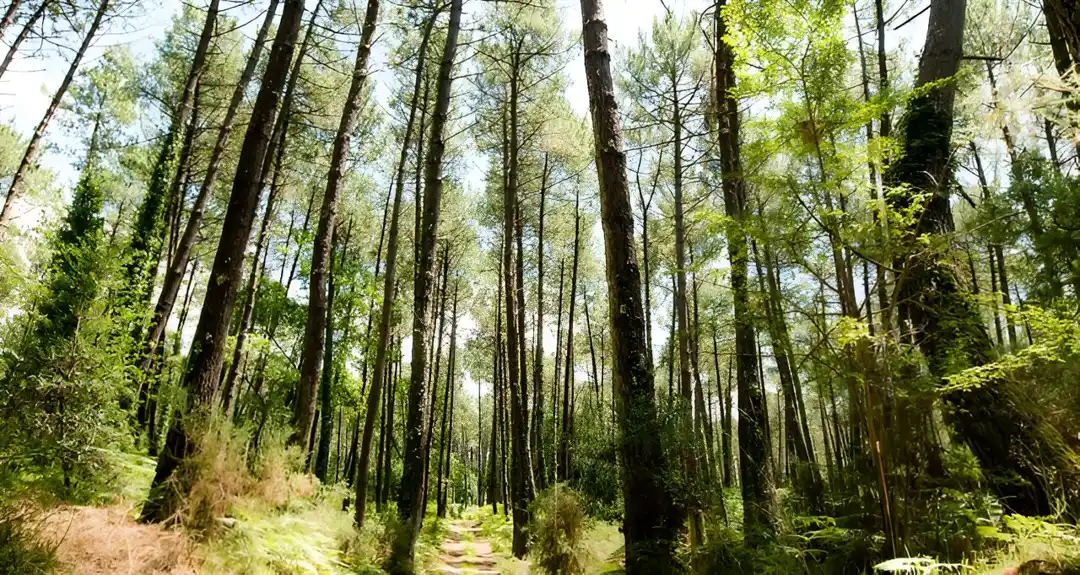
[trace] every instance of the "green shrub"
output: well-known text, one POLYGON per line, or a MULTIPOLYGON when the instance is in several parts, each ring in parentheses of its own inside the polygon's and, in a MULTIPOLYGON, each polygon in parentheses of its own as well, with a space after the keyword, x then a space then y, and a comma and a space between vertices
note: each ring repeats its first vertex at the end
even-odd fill
POLYGON ((585 537, 587 529, 587 520, 581 500, 575 491, 561 484, 547 489, 539 495, 532 505, 532 522, 530 527, 533 536, 532 553, 535 565, 548 574, 573 575, 584 573, 585 557, 585 537))

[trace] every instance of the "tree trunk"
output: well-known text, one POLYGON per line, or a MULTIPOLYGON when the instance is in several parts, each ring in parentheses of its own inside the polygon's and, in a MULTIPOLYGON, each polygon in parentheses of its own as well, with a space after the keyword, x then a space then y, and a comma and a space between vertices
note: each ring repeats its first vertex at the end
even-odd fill
MULTIPOLYGON (((990 373, 974 388, 944 387, 942 391, 948 421, 957 437, 969 446, 979 461, 988 485, 1010 511, 1028 515, 1042 515, 1054 512, 1056 500, 1063 499, 1065 512, 1075 514, 1080 510, 1080 474, 1076 467, 1077 457, 1008 374, 990 373)), ((920 336, 918 342, 933 375, 943 379, 962 368, 984 366, 992 361, 993 347, 975 305, 952 270, 937 254, 921 250, 897 263, 905 277, 897 298, 920 336)), ((913 192, 931 193, 914 228, 905 230, 908 243, 953 231, 948 187, 938 183, 950 181, 951 138, 955 85, 947 82, 908 102, 903 161, 894 164, 889 178, 892 183, 908 185, 913 192)), ((931 7, 927 38, 918 72, 917 87, 951 78, 958 72, 961 57, 966 4, 965 0, 933 0, 931 7)), ((910 207, 915 200, 911 194, 892 197, 898 208, 910 207)))
MULTIPOLYGON (((379 399, 382 393, 381 386, 386 368, 389 339, 392 326, 394 291, 396 284, 398 240, 400 225, 400 214, 404 187, 405 167, 412 138, 424 71, 424 64, 432 27, 437 17, 437 13, 431 15, 425 25, 424 32, 417 54, 418 60, 409 114, 403 139, 395 179, 395 190, 387 246, 386 269, 383 285, 383 293, 373 379, 367 402, 356 487, 356 504, 355 521, 358 526, 363 526, 367 495, 368 470, 374 426, 374 420, 379 410, 379 399)), ((422 133, 418 139, 423 140, 422 133)))
POLYGON ((557 481, 562 482, 568 481, 571 476, 571 446, 573 439, 571 434, 573 413, 570 408, 571 387, 574 383, 574 322, 579 259, 581 247, 580 242, 581 228, 580 217, 580 197, 575 197, 575 226, 574 247, 569 294, 569 306, 568 311, 565 365, 563 380, 562 401, 561 430, 559 437, 559 449, 557 471, 557 481))
MULTIPOLYGON (((194 112, 198 84, 206 65, 206 58, 216 25, 218 2, 214 0, 209 6, 206 19, 193 60, 163 144, 157 155, 147 192, 139 208, 125 263, 125 277, 120 308, 132 314, 136 319, 133 325, 120 324, 135 338, 136 352, 145 358, 152 355, 145 349, 155 344, 157 337, 147 338, 143 326, 145 308, 149 305, 159 261, 167 217, 162 217, 174 208, 179 215, 179 181, 186 155, 190 155, 193 133, 188 123, 194 112)), ((169 311, 160 314, 159 322, 166 323, 169 311)), ((178 272, 182 274, 184 267, 179 267, 178 272)), ((174 284, 180 280, 174 276, 174 284)))
POLYGON ((0 38, 2 38, 7 29, 14 20, 21 3, 21 0, 11 0, 3 15, 0 19, 0 38))
POLYGON ((740 476, 744 513, 744 537, 749 544, 756 544, 770 538, 778 526, 777 506, 771 454, 766 434, 767 408, 758 382, 756 337, 749 300, 747 231, 744 227, 747 216, 746 184, 743 178, 740 154, 740 121, 735 89, 734 52, 726 42, 727 23, 722 15, 724 2, 715 10, 714 24, 715 78, 714 100, 719 128, 716 137, 719 149, 725 210, 731 221, 727 233, 731 283, 733 295, 736 349, 736 373, 739 413, 738 421, 740 476))
POLYGON ((544 404, 543 381, 543 336, 544 316, 543 303, 544 281, 544 220, 545 216, 548 167, 548 154, 545 153, 541 179, 538 235, 536 309, 536 321, 534 331, 535 344, 533 362, 533 411, 531 441, 535 466, 535 479, 540 490, 545 489, 547 476, 545 467, 543 433, 543 408, 544 404))
POLYGON ((452 424, 452 412, 453 406, 457 336, 457 313, 458 293, 457 284, 455 283, 453 298, 451 318, 451 334, 446 388, 444 396, 440 436, 440 450, 439 465, 437 473, 438 478, 437 495, 437 516, 445 519, 447 502, 443 473, 444 465, 449 476, 450 452, 448 445, 453 433, 452 424), (448 416, 451 422, 448 436, 447 424, 448 416))
POLYGON ((727 381, 727 387, 720 386, 720 371, 717 330, 714 326, 712 331, 713 341, 714 368, 716 376, 717 388, 720 394, 721 424, 722 429, 721 436, 722 484, 725 489, 734 486, 732 466, 733 462, 731 441, 732 437, 731 392, 731 376, 733 360, 729 355, 727 381))
POLYGON ((338 197, 344 175, 344 168, 361 104, 360 98, 369 75, 367 65, 373 42, 380 4, 380 0, 368 0, 350 86, 334 141, 320 215, 314 242, 309 281, 308 313, 305 327, 296 402, 293 418, 295 429, 287 443, 294 445, 304 445, 313 419, 318 390, 327 318, 326 279, 338 209, 338 197))
POLYGON ((503 195, 503 242, 502 249, 505 314, 507 334, 508 382, 510 396, 511 458, 511 480, 513 511, 513 555, 521 559, 528 552, 529 540, 526 531, 530 516, 528 506, 533 497, 533 484, 531 474, 531 459, 528 446, 528 424, 525 406, 527 399, 524 392, 526 386, 521 377, 525 372, 522 360, 523 355, 521 347, 523 323, 519 314, 523 313, 521 297, 517 288, 520 269, 516 274, 515 245, 517 241, 518 171, 517 167, 518 149, 518 134, 519 64, 515 53, 511 67, 509 113, 510 119, 506 186, 503 195))
MULTIPOLYGON (((333 407, 334 357, 334 344, 333 340, 334 330, 334 303, 337 293, 336 277, 338 272, 334 265, 340 266, 346 255, 351 233, 351 223, 346 229, 343 242, 336 256, 333 252, 333 247, 338 245, 338 230, 336 226, 332 238, 330 260, 328 264, 328 274, 326 315, 324 330, 324 348, 321 359, 323 364, 320 385, 320 412, 322 416, 320 423, 320 434, 316 454, 314 472, 317 478, 325 484, 329 465, 330 444, 333 431, 333 407)), ((347 326, 352 318, 345 318, 347 326)))
POLYGON ((812 453, 811 442, 807 426, 797 410, 796 389, 798 382, 798 368, 791 366, 790 337, 781 299, 780 287, 773 275, 773 262, 767 247, 765 251, 765 267, 763 271, 756 244, 752 242, 760 289, 766 296, 765 307, 767 323, 774 357, 785 402, 782 412, 778 412, 778 419, 786 430, 786 445, 797 461, 791 474, 795 479, 795 487, 806 500, 810 511, 815 514, 824 514, 824 492, 820 476, 812 453))
MULTIPOLYGON (((167 319, 171 312, 201 224, 203 215, 225 153, 226 146, 249 84, 253 77, 276 12, 278 0, 272 0, 231 98, 216 139, 202 184, 195 199, 186 225, 173 254, 167 263, 161 291, 158 297, 146 335, 143 353, 145 357, 151 355, 158 334, 166 329, 167 319)), ((291 78, 278 123, 288 117, 291 103, 291 89, 296 81, 291 78)), ((234 365, 245 347, 240 338, 246 338, 246 325, 242 321, 233 361, 234 365)), ((266 221, 260 229, 260 243, 265 236, 264 230, 266 221)), ((278 155, 268 152, 267 157, 273 159, 278 155)), ((229 377, 235 380, 235 375, 230 368, 229 377)), ((274 189, 272 185, 270 198, 274 198, 274 189)), ((304 50, 303 45, 300 50, 302 61, 304 50)), ((231 389, 231 385, 227 383, 225 389, 231 389)), ((268 200, 269 207, 273 200, 268 200)))
POLYGON ((220 373, 228 329, 239 286, 245 249, 248 242, 261 190, 260 174, 274 122, 274 117, 299 32, 304 4, 302 0, 287 0, 259 92, 254 105, 241 151, 216 255, 213 264, 182 387, 188 390, 188 413, 183 417, 175 417, 169 431, 164 450, 159 458, 149 498, 143 508, 141 518, 145 521, 162 521, 172 516, 178 503, 186 493, 191 477, 185 478, 177 484, 169 480, 181 461, 192 453, 196 446, 187 436, 184 420, 194 412, 205 410, 213 399, 220 373))
MULTIPOLYGON (((1070 79, 1074 84, 1080 80, 1080 22, 1080 3, 1076 0, 1044 0, 1043 8, 1052 51, 1057 69, 1061 77, 1070 79)), ((1078 151, 1077 161, 1080 162, 1080 119, 1076 119, 1080 113, 1080 96, 1072 94, 1066 97, 1066 103, 1071 115, 1071 122, 1074 133, 1073 142, 1078 151)))
POLYGON ((610 67, 606 25, 600 0, 582 0, 583 43, 594 137, 596 169, 599 175, 600 197, 613 354, 613 384, 617 391, 617 407, 621 431, 620 456, 624 505, 623 527, 627 573, 673 573, 680 569, 675 556, 683 515, 675 501, 667 478, 668 464, 660 443, 660 426, 654 400, 654 383, 645 334, 647 328, 641 301, 641 282, 633 240, 634 225, 626 174, 625 157, 610 67))
POLYGON ((398 514, 402 523, 393 543, 387 565, 389 573, 412 573, 416 540, 421 526, 425 460, 423 429, 425 419, 425 377, 428 346, 426 337, 431 305, 430 289, 435 271, 436 245, 443 188, 442 172, 445 143, 443 131, 447 122, 451 97, 452 77, 462 10, 462 0, 451 0, 450 18, 436 85, 436 102, 431 124, 430 141, 425 162, 425 176, 422 227, 415 232, 421 235, 421 246, 414 282, 414 301, 412 335, 412 353, 405 438, 403 473, 397 505, 398 514))
MULTIPOLYGON (((21 185, 29 170, 36 160, 38 150, 48 126, 60 105, 85 55, 96 35, 107 11, 111 5, 111 0, 101 0, 93 20, 83 37, 82 42, 69 66, 66 74, 48 106, 42 118, 32 134, 22 158, 9 186, 2 209, 0 209, 0 231, 5 230, 12 216, 12 210, 14 202, 22 192, 21 185)), ((187 118, 183 116, 173 125, 185 126, 187 118)), ((216 15, 216 0, 211 5, 210 13, 216 15)), ((188 80, 193 96, 194 84, 190 76, 188 80)), ((193 70, 199 65, 197 52, 193 70)), ((209 32, 204 28, 203 36, 208 37, 209 32)), ((13 54, 16 46, 13 45, 10 53, 13 54)))
MULTIPOLYGON (((19 33, 9 46, 8 52, 0 66, 0 79, 4 75, 17 54, 19 48, 32 31, 40 19, 46 14, 48 7, 52 4, 53 0, 43 0, 41 2, 21 29, 19 33)), ((0 30, 0 39, 4 35, 0 30)), ((17 4, 17 2, 13 2, 13 6, 17 4)))
MULTIPOLYGON (((498 461, 499 457, 499 431, 502 413, 499 400, 500 394, 500 377, 501 373, 500 354, 502 331, 501 325, 502 311, 502 289, 497 287, 495 291, 496 295, 495 324, 495 332, 492 339, 493 361, 492 387, 491 448, 489 460, 490 468, 488 478, 488 496, 492 505, 492 514, 498 514, 497 504, 500 499, 501 485, 498 461)), ((502 268, 500 259, 498 274, 496 278, 498 285, 501 281, 502 268)))

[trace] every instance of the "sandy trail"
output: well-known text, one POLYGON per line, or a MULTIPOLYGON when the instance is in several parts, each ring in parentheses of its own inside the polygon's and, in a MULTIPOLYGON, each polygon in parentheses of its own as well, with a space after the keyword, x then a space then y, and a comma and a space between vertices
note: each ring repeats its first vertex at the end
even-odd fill
POLYGON ((496 559, 490 542, 477 536, 480 530, 475 521, 465 520, 456 520, 449 524, 449 533, 440 545, 436 564, 431 572, 436 573, 470 575, 498 575, 499 571, 496 568, 496 559))

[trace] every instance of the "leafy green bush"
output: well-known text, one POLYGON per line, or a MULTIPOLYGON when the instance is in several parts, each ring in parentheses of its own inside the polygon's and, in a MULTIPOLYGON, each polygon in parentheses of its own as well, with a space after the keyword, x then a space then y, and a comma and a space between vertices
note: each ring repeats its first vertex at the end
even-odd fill
POLYGON ((587 520, 581 500, 575 491, 561 484, 547 489, 536 498, 531 509, 533 518, 530 529, 533 535, 532 553, 535 565, 548 574, 573 575, 584 573, 585 555, 585 536, 587 529, 587 520))

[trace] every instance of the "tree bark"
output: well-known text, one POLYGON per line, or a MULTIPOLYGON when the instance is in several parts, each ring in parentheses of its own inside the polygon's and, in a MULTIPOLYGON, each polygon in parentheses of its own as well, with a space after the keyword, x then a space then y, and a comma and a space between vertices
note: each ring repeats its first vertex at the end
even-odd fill
MULTIPOLYGON (((424 74, 427 45, 438 13, 431 15, 425 24, 423 36, 417 52, 417 66, 409 114, 405 129, 395 177, 395 189, 387 243, 386 269, 385 273, 373 378, 367 402, 356 487, 356 501, 355 522, 359 527, 364 523, 367 494, 368 470, 375 418, 379 411, 379 399, 383 393, 381 388, 386 368, 389 339, 392 327, 394 291, 396 284, 398 240, 399 235, 401 206, 404 189, 405 167, 412 138, 424 74)), ((422 133, 418 139, 423 140, 422 133)))
MULTIPOLYGON (((1010 511, 1028 515, 1051 514, 1060 497, 1068 514, 1080 513, 1080 473, 1076 466, 1077 456, 1007 374, 991 374, 975 388, 942 387, 947 419, 957 438, 966 443, 979 461, 988 485, 1010 511)), ((909 103, 904 137, 904 157, 889 173, 889 181, 931 195, 920 208, 918 223, 904 231, 907 243, 917 242, 919 237, 934 237, 954 230, 947 186, 939 184, 950 181, 951 137, 956 86, 949 80, 958 72, 962 51, 966 0, 936 0, 932 1, 926 42, 919 66, 916 87, 947 80, 909 103)), ((950 266, 943 262, 935 251, 916 251, 896 263, 906 277, 897 296, 919 337, 918 342, 933 375, 943 379, 963 368, 983 366, 993 361, 993 347, 975 305, 950 266)), ((892 200, 899 209, 913 206, 914 195, 893 195, 892 200)))
POLYGON ((548 167, 548 154, 545 153, 541 179, 538 234, 536 310, 536 321, 534 331, 535 344, 533 362, 533 410, 531 439, 537 486, 541 490, 545 488, 547 476, 545 466, 543 439, 543 408, 544 404, 543 381, 543 334, 544 318, 543 303, 544 281, 544 220, 545 216, 548 167))
MULTIPOLYGON (((334 358, 334 344, 333 340, 334 330, 334 303, 337 293, 337 275, 348 248, 351 231, 351 222, 346 229, 343 241, 337 255, 333 254, 333 247, 338 245, 338 229, 336 225, 332 238, 330 260, 328 264, 327 304, 324 331, 324 348, 321 359, 323 364, 320 385, 320 411, 321 415, 319 440, 315 460, 314 473, 319 480, 325 483, 327 478, 331 437, 333 432, 333 406, 334 358)), ((347 326, 352 318, 345 318, 347 326)))
MULTIPOLYGON (((272 0, 231 98, 225 116, 219 129, 202 184, 195 199, 186 225, 173 254, 167 263, 161 291, 158 297, 145 338, 143 361, 154 352, 153 347, 159 333, 166 329, 167 319, 173 308, 202 220, 205 208, 225 154, 225 149, 248 86, 253 77, 274 18, 278 0, 272 0)), ((280 118, 288 117, 291 97, 287 91, 280 118)), ((246 338, 244 321, 238 337, 246 338)), ((239 338, 236 348, 242 353, 244 345, 239 338)), ((234 353, 234 365, 239 357, 239 353, 234 353)), ((277 155, 269 152, 267 157, 272 159, 277 155)), ((260 228, 260 242, 265 234, 260 228)), ((230 378, 236 379, 230 367, 230 378)), ((291 79, 289 83, 290 89, 295 82, 291 79)), ((301 47, 301 60, 305 50, 301 47)))
POLYGON ((436 83, 436 101, 430 129, 430 143, 425 161, 425 177, 422 228, 415 231, 422 236, 414 283, 414 293, 412 344, 403 470, 397 505, 398 514, 402 523, 394 540, 387 568, 391 574, 412 574, 416 540, 421 526, 425 460, 423 429, 425 419, 425 377, 428 346, 426 337, 431 305, 430 289, 435 271, 436 244, 443 188, 442 171, 446 143, 443 132, 447 122, 451 97, 452 75, 457 48, 463 0, 452 0, 449 23, 436 83))
MULTIPOLYGON (((14 202, 22 191, 21 187, 24 179, 35 160, 46 130, 62 101, 87 51, 91 45, 111 4, 111 0, 101 0, 94 17, 73 59, 69 65, 67 72, 53 96, 42 118, 32 134, 22 158, 9 186, 3 206, 0 210, 0 232, 8 227, 14 202)), ((173 125, 185 126, 187 118, 182 117, 173 125)), ((190 87, 193 96, 194 84, 189 76, 190 87)), ((203 36, 209 34, 204 27, 203 36)), ((10 53, 14 53, 14 45, 10 53)), ((217 7, 214 1, 212 7, 217 7)), ((198 64, 192 64, 194 69, 198 64)))
MULTIPOLYGON (((17 54, 19 48, 34 28, 37 23, 47 12, 48 6, 52 4, 53 0, 43 0, 41 2, 21 29, 19 33, 9 46, 9 50, 2 63, 0 63, 0 78, 2 78, 17 54)), ((0 31, 0 38, 4 32, 0 31)), ((18 2, 13 2, 14 6, 18 2)))
POLYGON ((575 201, 575 233, 573 247, 574 251, 572 263, 569 296, 565 361, 562 396, 561 431, 559 437, 559 447, 557 471, 556 475, 558 483, 568 481, 572 475, 571 463, 572 425, 573 412, 570 405, 571 389, 574 383, 574 321, 576 302, 576 295, 580 249, 580 226, 580 198, 576 196, 575 201))
POLYGON ((188 391, 188 410, 184 417, 175 417, 169 431, 165 447, 158 460, 149 498, 140 514, 143 521, 157 522, 170 518, 190 484, 190 477, 174 482, 168 481, 181 462, 196 449, 195 442, 189 441, 183 421, 195 412, 205 410, 213 399, 220 373, 228 329, 239 286, 245 249, 248 242, 261 190, 261 170, 271 135, 276 110, 292 57, 303 14, 303 0, 287 0, 244 140, 223 225, 223 230, 213 264, 182 387, 188 391))
POLYGON ((606 24, 600 0, 582 0, 583 43, 594 138, 596 167, 599 176, 601 215, 604 236, 610 331, 612 335, 613 365, 613 384, 617 392, 617 407, 621 432, 620 454, 625 512, 623 522, 627 573, 674 573, 680 568, 675 557, 683 515, 676 503, 667 480, 668 464, 660 443, 660 426, 654 399, 654 381, 645 333, 647 329, 641 299, 641 282, 633 240, 634 225, 626 173, 626 162, 611 73, 606 24))
POLYGON ((715 74, 714 103, 719 127, 716 138, 719 149, 725 210, 731 221, 727 233, 731 283, 733 293, 736 349, 736 377, 740 418, 738 422, 740 479, 744 511, 744 537, 749 544, 757 544, 770 538, 778 526, 777 506, 771 454, 766 434, 767 406, 759 385, 757 366, 757 344, 749 298, 748 273, 748 243, 744 226, 747 218, 746 184, 743 178, 740 154, 740 122, 737 99, 735 93, 734 50, 726 43, 727 23, 722 14, 725 1, 715 9, 714 26, 715 74))
POLYGON ((333 233, 337 223, 338 197, 344 177, 344 167, 360 110, 362 93, 369 75, 367 66, 372 47, 381 0, 368 0, 350 86, 336 134, 330 159, 330 166, 314 243, 309 281, 308 315, 306 320, 300 366, 300 376, 297 386, 297 398, 293 420, 295 429, 287 443, 294 445, 304 445, 313 419, 319 383, 327 317, 326 275, 328 271, 333 233))
POLYGON ((448 445, 453 433, 452 422, 452 412, 453 406, 457 336, 457 320, 458 288, 456 282, 452 299, 451 326, 451 334, 446 388, 443 403, 444 407, 441 420, 439 464, 437 474, 438 478, 437 493, 437 516, 445 519, 447 506, 446 491, 446 486, 444 482, 443 471, 445 465, 447 477, 449 475, 450 459, 450 451, 448 445), (451 422, 448 436, 447 424, 448 416, 451 422))

